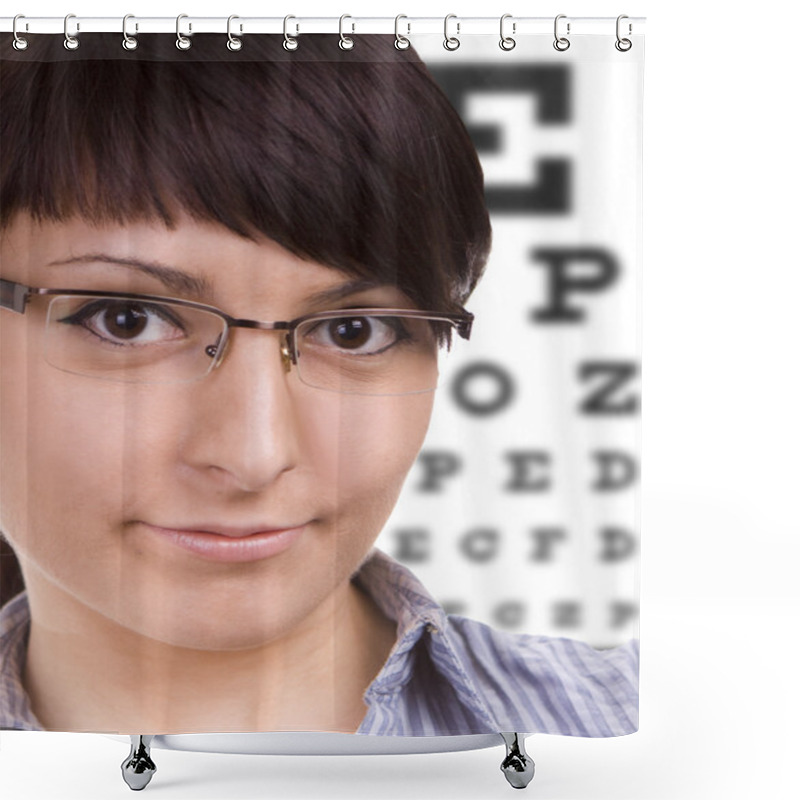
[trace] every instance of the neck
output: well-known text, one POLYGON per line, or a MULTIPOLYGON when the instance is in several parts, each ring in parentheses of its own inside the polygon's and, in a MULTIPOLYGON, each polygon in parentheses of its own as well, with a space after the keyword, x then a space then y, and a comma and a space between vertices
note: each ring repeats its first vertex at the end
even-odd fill
POLYGON ((256 648, 236 651, 201 651, 169 645, 140 635, 105 618, 50 584, 34 584, 28 588, 33 619, 23 680, 37 718, 47 730, 165 733, 307 730, 355 732, 367 710, 362 695, 381 668, 395 640, 395 624, 385 618, 370 599, 348 581, 290 635, 256 648))

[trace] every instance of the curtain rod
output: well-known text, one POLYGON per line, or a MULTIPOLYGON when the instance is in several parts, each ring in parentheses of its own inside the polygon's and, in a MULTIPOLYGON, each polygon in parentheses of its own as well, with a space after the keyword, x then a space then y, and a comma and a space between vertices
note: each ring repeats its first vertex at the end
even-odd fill
MULTIPOLYGON (((310 17, 291 15, 287 17, 231 17, 231 31, 237 35, 256 34, 289 34, 293 36, 309 33, 353 34, 372 33, 411 35, 444 35, 445 17, 365 17, 345 15, 341 20, 337 17, 310 17)), ((16 28, 17 34, 64 34, 66 25, 69 34, 116 32, 122 34, 123 17, 86 17, 72 14, 67 17, 29 17, 18 14, 16 28)), ((593 34, 615 35, 618 23, 617 17, 574 17, 559 15, 558 26, 572 35, 593 34)), ((461 17, 450 15, 447 31, 457 36, 500 33, 500 17, 461 17)), ((505 35, 553 35, 555 17, 517 17, 506 15, 503 25, 505 35)), ((175 33, 178 26, 178 17, 137 17, 129 14, 124 28, 129 35, 156 33, 175 33)), ((200 33, 228 33, 229 17, 199 17, 181 14, 180 31, 185 36, 200 33)), ((644 34, 645 17, 624 17, 619 22, 622 36, 644 34)), ((15 18, 3 16, 0 20, 0 32, 13 32, 15 18)))

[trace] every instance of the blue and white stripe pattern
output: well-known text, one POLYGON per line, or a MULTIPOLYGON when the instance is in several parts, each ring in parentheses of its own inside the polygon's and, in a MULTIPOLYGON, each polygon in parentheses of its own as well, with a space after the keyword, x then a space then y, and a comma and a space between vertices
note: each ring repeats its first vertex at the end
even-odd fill
MULTIPOLYGON (((636 642, 601 652, 575 640, 505 633, 464 617, 448 616, 410 571, 376 549, 354 577, 357 584, 367 592, 387 617, 397 622, 398 639, 382 670, 363 695, 368 710, 356 734, 427 736, 496 733, 500 732, 545 733, 594 737, 616 736, 636 732, 638 725, 638 646, 636 642)), ((27 600, 23 592, 0 611, 0 729, 43 730, 32 711, 21 680, 30 621, 27 600)))
POLYGON ((25 730, 43 730, 30 707, 29 699, 22 684, 21 677, 25 662, 30 619, 27 597, 24 591, 4 606, 0 612, 0 729, 25 730))
POLYGON ((448 735, 492 733, 509 731, 595 737, 607 737, 632 733, 638 729, 638 641, 602 652, 576 640, 506 633, 467 618, 447 615, 410 571, 376 550, 355 578, 388 617, 398 622, 398 640, 383 669, 364 695, 369 709, 357 733, 383 735, 448 735))

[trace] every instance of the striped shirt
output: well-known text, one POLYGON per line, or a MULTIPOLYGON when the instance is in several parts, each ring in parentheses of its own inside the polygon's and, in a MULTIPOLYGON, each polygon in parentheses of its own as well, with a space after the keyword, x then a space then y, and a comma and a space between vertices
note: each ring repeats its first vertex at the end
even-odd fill
MULTIPOLYGON (((397 626, 397 640, 383 668, 363 695, 368 710, 356 734, 425 736, 481 734, 504 732, 564 734, 573 736, 606 737, 632 733, 638 729, 638 645, 636 641, 602 652, 576 640, 506 633, 461 616, 448 616, 410 571, 376 549, 353 579, 397 626)), ((26 595, 22 592, 0 611, 0 729, 43 730, 30 706, 21 678, 25 658, 30 621, 26 595)))

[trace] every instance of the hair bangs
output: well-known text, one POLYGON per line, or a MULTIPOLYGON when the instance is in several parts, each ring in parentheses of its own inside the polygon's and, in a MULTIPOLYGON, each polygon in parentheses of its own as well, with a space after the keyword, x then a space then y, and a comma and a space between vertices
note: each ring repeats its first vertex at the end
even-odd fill
POLYGON ((62 53, 38 62, 3 61, 0 173, 0 226, 6 226, 22 210, 38 220, 64 221, 76 215, 98 225, 151 221, 174 227, 183 215, 221 225, 239 235, 255 239, 265 235, 296 255, 357 275, 396 285, 421 307, 455 310, 475 286, 489 252, 490 228, 483 197, 482 172, 466 129, 416 55, 397 52, 392 37, 366 37, 358 44, 364 60, 352 60, 335 45, 335 37, 303 37, 304 61, 284 52, 276 36, 248 44, 251 60, 185 60, 171 53, 168 60, 129 58, 110 34, 105 54, 101 34, 88 40, 98 55, 90 59, 65 61, 62 53))

